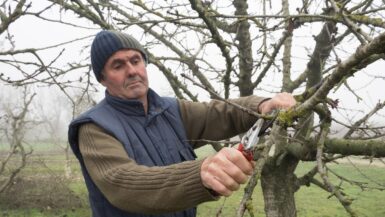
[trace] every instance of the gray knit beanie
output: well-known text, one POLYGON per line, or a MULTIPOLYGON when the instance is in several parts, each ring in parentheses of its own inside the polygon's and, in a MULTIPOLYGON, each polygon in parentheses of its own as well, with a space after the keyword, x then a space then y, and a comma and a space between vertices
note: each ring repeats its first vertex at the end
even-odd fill
POLYGON ((91 48, 91 61, 93 70, 97 79, 100 83, 102 76, 102 71, 109 57, 113 55, 116 51, 127 48, 130 49, 134 49, 140 51, 146 63, 148 62, 148 58, 146 53, 144 49, 140 43, 136 39, 131 36, 127 34, 115 31, 109 30, 103 30, 96 35, 93 41, 91 48))

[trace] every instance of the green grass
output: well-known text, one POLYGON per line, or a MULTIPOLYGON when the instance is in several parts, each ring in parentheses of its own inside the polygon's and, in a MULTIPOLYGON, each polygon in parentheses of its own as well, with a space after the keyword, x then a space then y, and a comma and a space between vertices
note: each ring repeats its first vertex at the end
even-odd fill
MULTIPOLYGON (((309 187, 304 186, 295 194, 297 211, 299 217, 340 217, 349 216, 335 197, 330 197, 329 193, 313 185, 309 187)), ((344 182, 342 185, 344 192, 351 198, 355 199, 353 203, 352 207, 360 216, 373 217, 381 217, 385 216, 385 208, 384 204, 385 198, 385 191, 373 190, 369 190, 363 191, 357 187, 344 182)), ((222 211, 222 217, 234 216, 243 194, 242 190, 233 194, 231 197, 214 202, 211 202, 200 205, 198 208, 198 217, 215 216, 219 209, 224 204, 222 211)), ((356 181, 368 182, 372 182, 360 174, 354 166, 345 165, 332 165, 331 169, 340 175, 356 181)), ((358 168, 368 177, 376 182, 380 183, 385 187, 385 168, 361 166, 358 168)), ((260 186, 257 186, 253 196, 253 205, 255 212, 255 216, 264 216, 263 199, 260 186)), ((298 167, 296 173, 298 176, 303 174, 314 166, 314 163, 301 163, 298 167)), ((336 184, 340 184, 335 177, 331 176, 331 180, 336 184)), ((372 186, 376 186, 372 183, 372 186)), ((249 216, 247 213, 245 216, 249 216)))
MULTIPOLYGON (((33 153, 41 153, 53 151, 60 151, 60 147, 57 146, 49 142, 34 142, 32 143, 28 143, 24 144, 25 149, 28 150, 33 149, 33 153)), ((9 145, 5 143, 0 142, 0 152, 3 151, 8 151, 9 149, 9 145)), ((61 143, 66 144, 66 140, 61 143)))
MULTIPOLYGON (((330 194, 315 186, 311 185, 310 187, 303 187, 295 194, 296 200, 296 204, 299 217, 340 217, 349 216, 341 205, 334 197, 330 197, 330 194)), ((87 191, 83 180, 80 178, 68 182, 68 188, 76 194, 85 203, 84 207, 69 208, 65 209, 53 208, 45 206, 40 207, 30 208, 7 209, 1 206, 2 202, 0 200, 0 217, 11 216, 54 217, 55 216, 90 216, 90 211, 87 205, 87 191)), ((342 182, 341 186, 346 194, 351 198, 355 199, 353 203, 352 207, 360 216, 373 217, 381 217, 385 216, 385 191, 373 190, 367 190, 363 191, 359 188, 346 182, 342 182)), ((334 165, 329 165, 333 171, 341 176, 357 181, 369 183, 371 187, 380 187, 376 183, 380 184, 384 189, 385 183, 385 169, 378 167, 359 166, 356 168, 348 164, 334 165)), ((33 163, 28 164, 22 175, 30 176, 37 175, 51 175, 55 176, 63 173, 63 165, 64 155, 57 152, 56 154, 48 154, 44 151, 40 155, 37 151, 33 157, 32 155, 33 163)), ((242 189, 227 198, 222 198, 218 201, 205 203, 198 206, 198 217, 204 217, 215 216, 222 205, 222 217, 230 217, 234 216, 243 194, 242 189)), ((255 212, 255 216, 260 217, 264 216, 264 206, 263 199, 260 187, 258 185, 254 193, 252 202, 255 212)), ((316 164, 312 163, 301 163, 296 170, 296 174, 300 176, 310 170, 316 164)), ((76 159, 73 156, 71 165, 77 177, 81 177, 80 169, 76 159)), ((202 157, 213 152, 211 148, 202 148, 197 150, 198 157, 202 157)), ((339 180, 334 176, 330 175, 332 182, 337 185, 341 184, 339 180)))
MULTIPOLYGON (((330 197, 330 194, 313 185, 310 187, 303 187, 296 193, 296 197, 299 216, 329 217, 342 216, 348 216, 342 205, 337 200, 335 197, 330 197)), ((372 189, 363 190, 360 188, 345 181, 341 183, 335 176, 331 175, 330 176, 331 181, 336 185, 341 184, 342 189, 346 193, 348 197, 354 200, 352 206, 353 210, 357 212, 359 216, 376 217, 380 217, 385 216, 385 208, 384 204, 385 198, 385 191, 381 191, 372 189)), ((339 175, 348 179, 361 182, 366 183, 371 187, 382 187, 376 184, 377 182, 385 188, 385 169, 379 167, 357 166, 355 167, 348 164, 342 164, 338 165, 334 164, 329 168, 339 175)), ((310 168, 314 166, 314 163, 302 163, 297 170, 298 174, 302 174, 310 168)))
POLYGON ((72 210, 64 209, 58 209, 54 210, 46 209, 24 209, 12 210, 0 211, 0 216, 5 217, 57 217, 84 217, 91 216, 90 212, 88 208, 77 208, 72 210))

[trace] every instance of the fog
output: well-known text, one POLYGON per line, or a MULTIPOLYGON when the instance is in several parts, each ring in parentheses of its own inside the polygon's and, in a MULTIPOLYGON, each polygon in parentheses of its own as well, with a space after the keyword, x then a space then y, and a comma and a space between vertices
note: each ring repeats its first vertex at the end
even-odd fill
MULTIPOLYGON (((22 17, 10 26, 16 49, 21 49, 34 47, 41 48, 50 46, 80 38, 85 38, 74 43, 62 45, 60 49, 46 49, 42 54, 44 61, 49 62, 63 52, 56 63, 58 68, 79 59, 89 60, 89 46, 92 40, 92 35, 99 31, 98 27, 93 29, 93 25, 80 19, 75 16, 66 14, 54 10, 50 10, 52 17, 63 16, 63 20, 72 20, 76 19, 77 25, 84 26, 88 28, 78 28, 68 25, 43 21, 32 16, 22 17)), ((384 77, 385 61, 381 60, 358 73, 353 77, 348 79, 349 85, 353 92, 344 85, 338 86, 338 91, 329 95, 332 99, 339 99, 339 108, 331 110, 341 122, 350 123, 368 112, 379 102, 384 101, 384 77), (376 77, 382 75, 382 80, 376 77)), ((31 118, 39 120, 46 116, 51 120, 57 119, 59 136, 65 140, 68 124, 73 117, 70 102, 63 93, 58 86, 38 84, 31 87, 30 91, 37 93, 37 97, 31 110, 31 118)), ((174 95, 165 77, 154 66, 149 65, 147 69, 151 87, 161 95, 173 96, 174 95)), ((255 90, 254 94, 269 97, 279 91, 278 85, 281 81, 281 75, 272 72, 264 81, 261 87, 255 90)), ((314 46, 313 38, 302 36, 302 32, 312 31, 314 36, 320 30, 314 26, 310 28, 304 28, 295 32, 295 37, 303 37, 303 43, 298 43, 293 46, 294 52, 299 54, 314 46)), ((0 85, 1 100, 2 104, 17 104, 20 99, 20 92, 9 86, 0 85)), ((28 139, 48 139, 50 135, 43 123, 33 128, 28 135, 28 139)), ((292 65, 293 76, 302 72, 305 68, 308 60, 294 57, 294 61, 292 65)), ((92 78, 96 85, 90 94, 96 102, 101 100, 104 95, 104 88, 92 78)), ((371 119, 373 125, 380 126, 385 125, 385 114, 382 110, 378 115, 371 119)), ((208 94, 204 91, 197 87, 190 87, 195 90, 201 100, 205 101, 209 100, 208 94)), ((79 76, 76 71, 66 75, 70 80, 79 76)), ((39 1, 33 1, 33 7, 40 8, 43 3, 39 1)), ((345 52, 347 57, 353 48, 347 46, 345 52)), ((214 56, 212 62, 216 62, 216 58, 221 59, 220 55, 214 56)), ((233 91, 232 97, 237 97, 237 91, 233 91)), ((9 48, 6 44, 1 48, 5 50, 9 48)), ((182 70, 176 66, 174 70, 178 72, 182 70)), ((335 125, 334 128, 337 132, 340 126, 335 125)), ((7 73, 11 76, 20 76, 16 74, 7 73)), ((159 53, 167 52, 159 48, 159 53)), ((299 94, 302 90, 297 90, 294 94, 299 94)), ((5 36, 1 36, 0 41, 3 41, 5 36)), ((344 57, 342 51, 339 57, 344 57)), ((26 55, 26 59, 31 58, 26 55)))

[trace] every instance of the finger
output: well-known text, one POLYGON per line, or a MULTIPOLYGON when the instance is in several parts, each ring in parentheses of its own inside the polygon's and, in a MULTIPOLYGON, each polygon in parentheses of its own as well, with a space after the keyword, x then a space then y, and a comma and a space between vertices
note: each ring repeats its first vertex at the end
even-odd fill
POLYGON ((212 182, 211 180, 212 185, 211 189, 218 193, 219 194, 223 196, 227 196, 225 197, 231 196, 231 195, 233 191, 232 191, 226 187, 226 186, 222 184, 222 182, 218 180, 220 178, 216 177, 213 177, 212 182))
MULTIPOLYGON (((253 170, 252 164, 249 162, 241 152, 233 148, 228 148, 228 149, 223 152, 223 153, 225 156, 235 167, 240 169, 243 174, 247 175, 251 175, 253 170)), ((236 171, 230 171, 234 172, 230 174, 234 174, 237 172, 234 168, 230 167, 236 171)), ((231 165, 226 165, 229 166, 231 165)))
POLYGON ((296 101, 294 97, 289 93, 284 92, 277 94, 273 99, 275 102, 275 108, 280 108, 285 109, 293 107, 296 103, 296 101))
MULTIPOLYGON (((242 171, 242 169, 232 162, 231 161, 227 161, 224 165, 223 163, 223 171, 235 182, 239 185, 239 184, 243 184, 247 182, 249 174, 242 171)), ((239 187, 238 185, 237 188, 239 187)))
MULTIPOLYGON (((220 170, 215 163, 213 163, 210 158, 209 160, 211 161, 209 165, 202 167, 201 176, 202 182, 205 187, 213 190, 219 194, 225 196, 229 196, 232 194, 232 190, 231 190, 224 184, 223 183, 224 178, 222 178, 228 176, 226 175, 221 175, 220 170)), ((235 189, 234 186, 233 189, 235 189)))
POLYGON ((214 176, 214 178, 229 190, 231 191, 235 191, 239 189, 240 187, 240 182, 236 181, 233 177, 228 174, 226 170, 224 170, 218 169, 220 170, 216 170, 216 172, 214 176))
POLYGON ((248 177, 239 168, 230 161, 223 155, 219 154, 212 159, 212 163, 208 166, 207 171, 215 177, 227 188, 233 191, 238 190, 241 184, 245 183, 248 177))

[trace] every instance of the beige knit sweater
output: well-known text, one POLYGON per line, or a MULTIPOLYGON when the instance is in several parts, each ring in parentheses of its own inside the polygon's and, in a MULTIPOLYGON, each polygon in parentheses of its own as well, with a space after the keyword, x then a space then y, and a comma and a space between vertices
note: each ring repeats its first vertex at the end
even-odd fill
MULTIPOLYGON (((203 186, 200 176, 200 168, 203 160, 189 161, 167 166, 157 167, 149 167, 137 164, 134 160, 129 158, 120 142, 112 136, 106 133, 103 129, 92 123, 81 125, 79 136, 79 145, 87 170, 95 184, 112 204, 121 209, 131 212, 149 214, 172 212, 182 210, 193 207, 203 202, 219 199, 214 196, 203 186)), ((209 103, 198 103, 179 100, 182 119, 186 130, 188 140, 194 141, 202 139, 209 140, 220 140, 232 137, 247 130, 255 122, 256 118, 226 103, 214 100, 209 103)), ((252 96, 231 100, 238 104, 257 111, 259 104, 264 98, 252 96)), ((199 142, 191 142, 195 149, 205 143, 199 142)))

